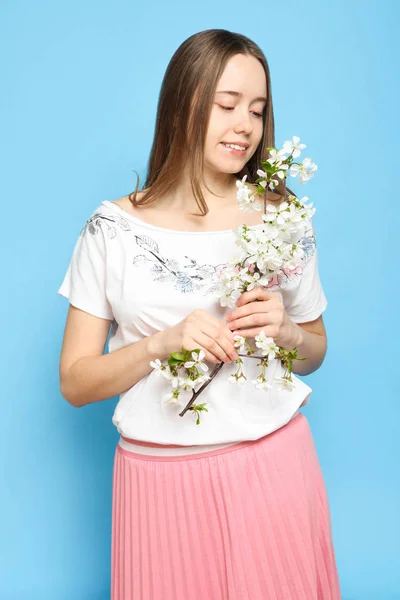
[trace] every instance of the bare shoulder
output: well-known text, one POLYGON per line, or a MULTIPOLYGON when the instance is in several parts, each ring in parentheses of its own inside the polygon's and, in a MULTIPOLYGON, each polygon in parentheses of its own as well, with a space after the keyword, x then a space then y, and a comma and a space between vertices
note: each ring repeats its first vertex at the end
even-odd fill
MULTIPOLYGON (((126 211, 126 212, 130 213, 134 215, 139 212, 140 208, 134 207, 132 203, 129 198, 129 195, 125 196, 113 201, 112 202, 116 204, 126 211)), ((143 197, 145 195, 145 191, 144 190, 142 191, 138 191, 136 198, 136 199, 140 201, 143 197)))

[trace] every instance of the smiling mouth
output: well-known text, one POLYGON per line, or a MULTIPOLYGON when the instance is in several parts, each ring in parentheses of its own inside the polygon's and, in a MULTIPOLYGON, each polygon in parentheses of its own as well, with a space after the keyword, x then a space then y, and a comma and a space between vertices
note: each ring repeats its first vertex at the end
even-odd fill
POLYGON ((231 144, 223 142, 220 143, 226 147, 226 148, 242 152, 246 152, 248 149, 248 147, 242 146, 239 144, 231 144))

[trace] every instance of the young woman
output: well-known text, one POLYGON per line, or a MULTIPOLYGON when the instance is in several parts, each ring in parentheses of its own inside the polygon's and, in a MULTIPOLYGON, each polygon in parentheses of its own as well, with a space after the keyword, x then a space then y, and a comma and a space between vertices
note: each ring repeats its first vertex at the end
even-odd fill
MULTIPOLYGON (((169 63, 161 89, 155 132, 145 188, 114 201, 102 201, 82 229, 60 292, 70 300, 60 363, 61 394, 75 407, 121 395, 112 420, 121 435, 116 448, 113 481, 111 598, 117 600, 338 600, 340 596, 327 493, 308 421, 298 409, 307 403, 312 389, 295 375, 295 390, 256 390, 249 381, 258 376, 257 360, 243 356, 247 385, 232 385, 227 378, 236 370, 234 332, 253 338, 263 329, 279 346, 298 349, 298 356, 308 360, 293 362, 296 375, 312 373, 322 365, 327 345, 322 313, 328 305, 319 279, 314 230, 305 230, 309 251, 297 279, 282 278, 275 289, 258 288, 242 294, 234 309, 222 308, 215 293, 218 270, 236 254, 233 230, 241 224, 262 224, 262 211, 252 213, 238 209, 236 182, 246 174, 252 183, 268 147, 275 146, 273 109, 269 68, 262 50, 247 37, 224 30, 206 30, 190 37, 179 47, 169 63), (182 407, 164 401, 170 385, 149 364, 182 348, 203 350, 210 369, 222 361, 226 363, 198 398, 208 406, 199 426, 192 411, 179 416, 182 407), (110 327, 109 354, 103 354, 110 327)), ((282 200, 283 186, 268 194, 267 203, 276 205, 282 200)), ((267 368, 271 379, 282 372, 282 364, 275 358, 267 368)))

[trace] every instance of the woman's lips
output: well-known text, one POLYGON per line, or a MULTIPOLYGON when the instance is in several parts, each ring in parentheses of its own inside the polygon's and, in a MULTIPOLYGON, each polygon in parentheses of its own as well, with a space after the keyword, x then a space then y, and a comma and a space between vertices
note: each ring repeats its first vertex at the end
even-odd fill
POLYGON ((246 153, 247 149, 243 150, 239 150, 231 147, 226 146, 222 141, 221 144, 229 153, 235 156, 244 156, 246 153))

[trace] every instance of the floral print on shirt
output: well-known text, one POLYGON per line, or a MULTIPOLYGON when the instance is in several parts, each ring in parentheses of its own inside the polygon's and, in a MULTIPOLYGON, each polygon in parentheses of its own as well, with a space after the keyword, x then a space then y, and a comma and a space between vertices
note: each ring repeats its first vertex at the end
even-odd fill
MULTIPOLYGON (((172 283, 177 290, 182 293, 201 293, 205 295, 216 293, 219 287, 218 283, 220 271, 230 263, 222 263, 215 265, 205 263, 201 264, 195 259, 185 255, 183 261, 164 256, 160 251, 158 243, 151 236, 133 234, 134 240, 143 252, 134 256, 132 264, 136 267, 146 264, 151 266, 150 271, 153 280, 162 283, 172 283)), ((273 277, 267 287, 272 290, 290 287, 297 278, 301 277, 304 266, 315 252, 316 241, 312 231, 308 230, 307 234, 297 242, 304 248, 304 256, 300 265, 293 270, 283 270, 273 277)), ((106 234, 108 239, 114 239, 117 234, 117 228, 125 232, 131 232, 131 228, 127 219, 118 215, 109 216, 97 211, 88 219, 80 234, 87 232, 93 235, 97 235, 101 226, 106 227, 106 234)))

